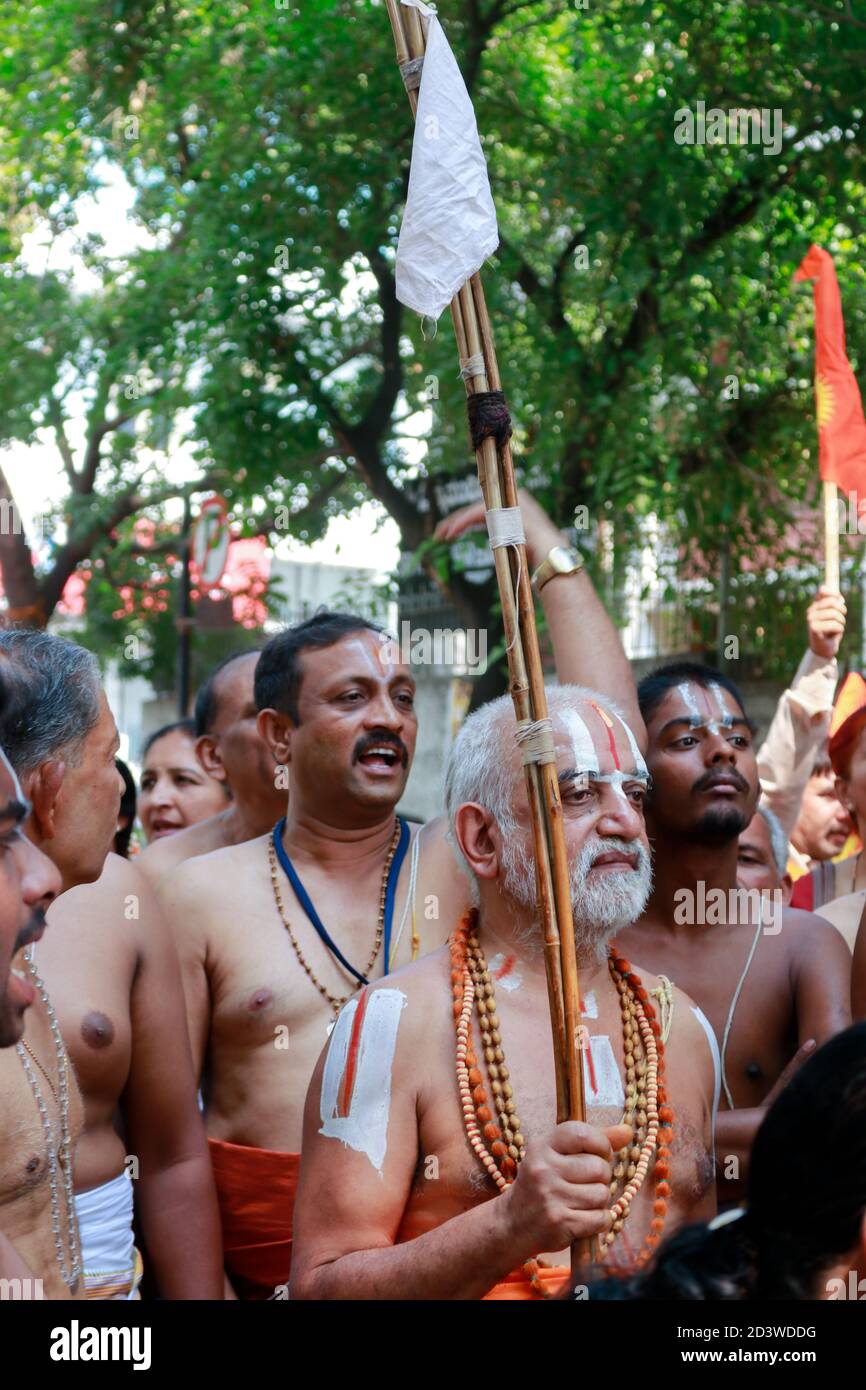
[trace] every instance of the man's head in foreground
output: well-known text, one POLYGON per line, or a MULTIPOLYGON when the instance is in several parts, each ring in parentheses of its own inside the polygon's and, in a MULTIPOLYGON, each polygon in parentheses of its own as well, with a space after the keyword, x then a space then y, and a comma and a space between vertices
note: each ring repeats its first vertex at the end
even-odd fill
POLYGON ((15 774, 4 753, 0 748, 0 1047, 12 1046, 23 1035, 25 1011, 35 998, 35 990, 24 974, 22 952, 29 943, 41 937, 45 923, 45 911, 60 889, 60 877, 54 865, 22 834, 22 826, 30 810, 15 774))
MULTIPOLYGON (((632 732, 607 698, 575 686, 554 686, 547 691, 555 748, 571 886, 576 945, 580 962, 600 961, 610 937, 640 916, 649 895, 652 871, 642 812, 649 778, 632 732)), ((533 841, 522 756, 515 739, 515 722, 511 697, 496 699, 469 716, 459 731, 448 761, 445 796, 452 837, 469 874, 475 902, 493 927, 504 912, 527 942, 540 936, 536 899, 533 841)))
POLYGON ((333 825, 352 824, 382 816, 398 804, 409 774, 418 731, 414 707, 415 683, 408 667, 395 660, 395 644, 381 629, 359 617, 342 613, 321 612, 274 637, 261 652, 255 674, 255 699, 260 712, 258 726, 277 763, 289 765, 292 805, 301 816, 312 808, 316 819, 333 825))
POLYGON ((123 785, 114 761, 119 742, 115 723, 101 687, 94 657, 75 643, 39 631, 12 630, 0 632, 0 667, 10 698, 0 720, 0 740, 33 809, 27 827, 28 836, 47 854, 60 871, 63 890, 99 878, 115 834, 123 785))
POLYGON ((651 836, 667 846, 685 841, 710 847, 726 845, 739 836, 754 816, 760 789, 753 740, 755 726, 747 716, 737 686, 724 674, 689 661, 658 668, 638 684, 638 698, 648 735, 647 763, 653 785, 646 812, 651 836))

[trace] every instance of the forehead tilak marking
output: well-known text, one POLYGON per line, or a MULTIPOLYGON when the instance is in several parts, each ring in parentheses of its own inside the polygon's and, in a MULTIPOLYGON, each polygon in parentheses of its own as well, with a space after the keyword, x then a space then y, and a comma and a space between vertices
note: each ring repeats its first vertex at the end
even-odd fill
POLYGON ((694 697, 691 687, 685 683, 678 684, 677 690, 687 709, 689 727, 695 729, 705 728, 714 734, 719 734, 720 728, 731 729, 735 718, 725 709, 720 687, 714 681, 710 687, 716 699, 716 715, 713 714, 707 692, 703 687, 699 687, 707 708, 706 713, 702 714, 694 697))
POLYGON ((560 711, 560 717, 570 734, 576 769, 579 773, 586 773, 598 776, 600 768, 597 754, 590 730, 578 712, 572 708, 566 708, 560 711))

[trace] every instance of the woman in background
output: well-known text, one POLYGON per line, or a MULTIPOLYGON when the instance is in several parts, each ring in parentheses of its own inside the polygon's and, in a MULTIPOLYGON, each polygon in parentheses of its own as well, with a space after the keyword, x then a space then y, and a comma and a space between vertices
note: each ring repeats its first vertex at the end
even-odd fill
POLYGON ((195 726, 192 719, 185 719, 162 727, 150 736, 144 748, 138 809, 147 844, 211 817, 224 809, 231 798, 226 784, 211 777, 201 765, 196 754, 195 726))

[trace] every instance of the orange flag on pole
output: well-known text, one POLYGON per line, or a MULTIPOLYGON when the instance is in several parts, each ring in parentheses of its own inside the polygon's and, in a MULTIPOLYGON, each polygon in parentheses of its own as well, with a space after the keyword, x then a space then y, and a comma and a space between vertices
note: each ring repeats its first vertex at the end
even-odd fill
POLYGON ((840 293, 832 256, 818 245, 812 245, 795 274, 795 281, 814 280, 815 331, 816 347, 815 377, 816 409, 819 434, 819 470, 822 481, 835 483, 844 493, 856 493, 858 510, 866 510, 866 422, 859 388, 846 354, 845 332, 840 293))

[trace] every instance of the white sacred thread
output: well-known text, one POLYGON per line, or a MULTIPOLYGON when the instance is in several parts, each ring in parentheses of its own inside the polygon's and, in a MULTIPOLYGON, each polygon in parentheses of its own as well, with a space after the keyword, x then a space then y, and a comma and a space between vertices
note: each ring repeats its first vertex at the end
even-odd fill
POLYGON ((391 1095, 392 1068, 400 1016, 407 1001, 402 991, 394 988, 379 988, 370 993, 360 1034, 354 1084, 347 1116, 337 1114, 339 1092, 345 1069, 358 1000, 352 999, 341 1011, 332 1036, 324 1068, 320 1101, 321 1135, 340 1140, 357 1152, 364 1153, 381 1177, 386 1151, 391 1095))
MULTIPOLYGON (((525 537, 520 507, 511 508, 492 508, 487 510, 485 514, 491 549, 504 546, 512 546, 519 547, 525 545, 525 537)), ((516 594, 519 590, 522 568, 521 550, 517 549, 518 565, 514 588, 516 594)), ((510 651, 516 642, 519 629, 515 626, 514 636, 506 648, 506 652, 510 651)))
POLYGON ((409 912, 410 907, 414 907, 420 846, 420 838, 423 831, 423 827, 413 838, 410 854, 410 877, 407 897, 396 935, 393 942, 388 963, 388 972, 392 970, 409 912))
POLYGON ((726 1050, 736 1007, 756 950, 763 926, 763 922, 760 916, 758 924, 744 968, 732 998, 727 1017, 722 1041, 720 1062, 722 1083, 730 1110, 735 1109, 727 1079, 725 1066, 726 1050))
POLYGON ((522 760, 525 765, 533 763, 544 764, 552 764, 556 762, 556 753, 553 735, 552 722, 549 717, 537 721, 527 720, 518 720, 515 737, 522 754, 522 760))

